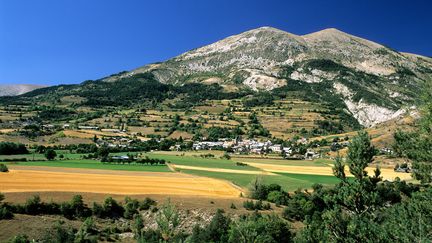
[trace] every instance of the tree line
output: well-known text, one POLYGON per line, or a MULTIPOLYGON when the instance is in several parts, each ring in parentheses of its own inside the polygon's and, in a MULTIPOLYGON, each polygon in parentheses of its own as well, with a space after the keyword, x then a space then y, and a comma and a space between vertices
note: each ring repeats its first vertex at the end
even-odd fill
POLYGON ((5 155, 24 154, 28 154, 29 152, 25 146, 25 145, 20 143, 6 142, 0 142, 0 155, 5 155))
POLYGON ((91 208, 85 204, 81 195, 76 195, 68 202, 56 203, 58 202, 43 202, 39 196, 35 195, 30 198, 23 204, 13 204, 2 202, 5 198, 3 194, 0 194, 0 219, 8 219, 13 218, 15 213, 19 214, 38 215, 60 215, 68 219, 84 219, 88 217, 93 216, 100 218, 106 218, 115 219, 119 218, 132 219, 133 215, 138 213, 139 210, 148 210, 157 205, 156 201, 150 198, 145 198, 144 200, 140 201, 126 197, 122 204, 111 197, 107 197, 102 204, 94 202, 91 208))
POLYGON ((101 158, 101 162, 111 164, 109 163, 122 164, 129 164, 148 165, 164 165, 169 162, 163 159, 151 158, 150 159, 147 155, 143 158, 136 158, 132 155, 127 154, 127 159, 116 158, 115 156, 106 156, 101 158))

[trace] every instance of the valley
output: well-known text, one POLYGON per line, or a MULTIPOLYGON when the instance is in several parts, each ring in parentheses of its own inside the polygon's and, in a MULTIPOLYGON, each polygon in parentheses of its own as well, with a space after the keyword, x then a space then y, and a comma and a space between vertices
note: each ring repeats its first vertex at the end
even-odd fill
MULTIPOLYGON (((229 37, 209 45, 189 51, 171 59, 81 83, 44 87, 20 94, 0 97, 0 243, 24 232, 33 239, 45 237, 84 237, 79 242, 190 242, 213 242, 211 226, 223 230, 217 242, 227 242, 228 233, 239 242, 235 232, 251 227, 273 240, 255 242, 286 242, 295 236, 298 242, 317 242, 322 240, 315 232, 334 232, 324 227, 340 221, 364 225, 376 224, 374 228, 393 235, 384 222, 398 222, 391 210, 399 210, 408 215, 411 209, 399 208, 418 203, 427 208, 423 195, 430 196, 428 184, 432 180, 427 165, 430 161, 430 100, 427 93, 432 77, 432 59, 398 51, 335 29, 328 29, 304 35, 296 35, 270 27, 262 27, 229 37), (41 220, 48 222, 46 226, 36 224, 41 220)), ((341 241, 335 234, 324 234, 329 243, 341 241)), ((350 232, 350 238, 356 237, 357 233, 350 232)))

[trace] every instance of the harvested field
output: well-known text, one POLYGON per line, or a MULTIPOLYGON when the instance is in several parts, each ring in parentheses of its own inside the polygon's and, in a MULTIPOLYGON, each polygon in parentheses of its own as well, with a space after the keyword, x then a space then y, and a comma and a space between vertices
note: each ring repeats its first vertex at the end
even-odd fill
POLYGON ((2 174, 0 178, 0 192, 37 192, 46 191, 87 192, 128 195, 141 194, 187 195, 195 196, 230 197, 237 197, 241 191, 235 188, 227 182, 214 179, 178 173, 138 172, 115 171, 107 172, 108 171, 61 168, 40 168, 32 170, 11 169, 9 173, 2 174))
POLYGON ((94 137, 94 135, 78 131, 68 130, 66 130, 63 132, 65 136, 73 137, 84 138, 88 138, 90 139, 94 137))
MULTIPOLYGON (((306 166, 300 166, 282 165, 272 164, 252 163, 248 163, 248 165, 259 168, 266 171, 273 172, 285 173, 296 174, 319 175, 327 175, 332 176, 333 174, 332 167, 306 166)), ((384 180, 393 180, 397 177, 403 180, 411 180, 412 178, 410 173, 402 173, 394 172, 393 169, 385 168, 381 168, 381 175, 384 180)), ((366 170, 369 174, 369 175, 373 175, 375 168, 373 167, 367 167, 366 170)), ((346 175, 350 175, 348 168, 346 168, 346 175)))
POLYGON ((57 137, 56 135, 46 136, 41 136, 36 139, 38 140, 30 140, 30 139, 23 136, 0 135, 0 141, 3 142, 11 142, 27 144, 32 145, 34 144, 48 146, 56 144, 59 145, 77 144, 82 143, 91 143, 93 142, 89 139, 74 137, 57 137))
POLYGON ((187 132, 181 131, 174 131, 169 137, 169 138, 174 139, 179 139, 181 137, 184 139, 192 139, 193 136, 194 135, 187 132))
POLYGON ((93 135, 101 136, 114 137, 121 136, 125 136, 128 134, 121 133, 107 132, 103 132, 91 130, 65 130, 64 133, 66 136, 82 138, 92 138, 95 136, 93 135))
POLYGON ((284 173, 300 174, 321 175, 333 175, 331 167, 308 166, 304 166, 284 165, 273 164, 253 163, 247 162, 248 165, 259 168, 266 171, 284 173))

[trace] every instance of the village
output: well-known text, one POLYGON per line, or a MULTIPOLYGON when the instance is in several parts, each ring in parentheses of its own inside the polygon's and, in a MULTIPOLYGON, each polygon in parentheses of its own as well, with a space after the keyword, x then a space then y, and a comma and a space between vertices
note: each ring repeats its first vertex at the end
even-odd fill
MULTIPOLYGON (((222 139, 219 141, 214 142, 212 141, 198 141, 194 142, 192 146, 193 150, 224 150, 232 152, 236 154, 259 154, 259 155, 272 153, 273 154, 279 154, 286 158, 290 157, 292 159, 315 159, 320 157, 320 154, 308 149, 304 155, 293 152, 299 152, 290 147, 285 147, 281 144, 275 144, 268 140, 263 142, 252 139, 222 139)), ((303 138, 298 140, 303 144, 307 144, 307 139, 303 138)))
MULTIPOLYGON (((186 141, 192 146, 188 146, 187 149, 196 151, 205 150, 221 150, 236 154, 248 154, 265 155, 270 154, 279 155, 284 158, 298 160, 312 160, 322 158, 325 154, 322 149, 317 149, 321 146, 315 143, 311 146, 312 141, 305 137, 300 137, 290 142, 290 146, 285 146, 281 143, 275 143, 268 139, 259 140, 249 138, 245 139, 240 136, 236 138, 221 138, 216 141, 207 141, 207 137, 202 137, 197 140, 190 140, 186 141)), ((62 125, 58 125, 46 124, 42 125, 35 122, 26 122, 14 125, 21 126, 22 131, 32 127, 39 126, 39 131, 51 132, 60 131, 77 131, 85 133, 94 134, 93 142, 99 147, 103 146, 114 149, 127 150, 135 149, 133 143, 137 141, 146 142, 151 138, 138 137, 134 134, 130 134, 124 129, 118 129, 102 128, 97 126, 81 125, 73 125, 66 123, 62 125)), ((329 145, 331 150, 337 150, 349 146, 349 141, 337 140, 329 145)), ((179 142, 169 147, 169 150, 176 151, 184 150, 186 148, 179 142)), ((156 138, 156 142, 160 142, 168 138, 156 138)))

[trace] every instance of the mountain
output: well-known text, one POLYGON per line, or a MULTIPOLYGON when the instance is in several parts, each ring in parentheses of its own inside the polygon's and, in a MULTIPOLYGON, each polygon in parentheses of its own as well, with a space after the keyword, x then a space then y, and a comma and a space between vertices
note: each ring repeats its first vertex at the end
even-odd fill
POLYGON ((10 85, 0 85, 0 96, 16 96, 41 88, 46 86, 37 85, 19 84, 14 85, 12 84, 10 85))
POLYGON ((295 80, 310 84, 327 83, 331 86, 321 92, 336 93, 342 97, 347 108, 362 125, 371 126, 395 117, 403 113, 405 108, 414 104, 417 93, 424 82, 432 80, 432 58, 406 53, 399 52, 374 42, 350 35, 336 29, 332 28, 301 36, 293 34, 270 27, 263 27, 229 37, 217 42, 188 52, 164 62, 144 66, 118 76, 109 77, 104 81, 114 81, 119 78, 131 76, 140 73, 152 73, 159 82, 178 85, 190 82, 217 83, 228 88, 245 86, 256 91, 263 90, 267 91, 282 87, 288 84, 290 80, 295 80))
POLYGON ((289 96, 302 100, 332 107, 334 113, 345 117, 349 116, 366 128, 400 116, 417 104, 418 95, 425 83, 432 81, 432 58, 397 51, 377 43, 348 34, 332 28, 301 36, 269 27, 263 27, 229 37, 212 44, 195 49, 163 62, 146 65, 131 71, 123 72, 95 81, 86 81, 79 85, 65 85, 37 90, 20 97, 20 101, 46 100, 47 96, 57 100, 63 96, 71 96, 78 97, 74 103, 89 106, 135 106, 142 103, 148 104, 178 97, 189 105, 193 105, 203 99, 239 98, 249 96, 258 96, 259 103, 263 93, 268 93, 274 98, 283 98, 289 96))

